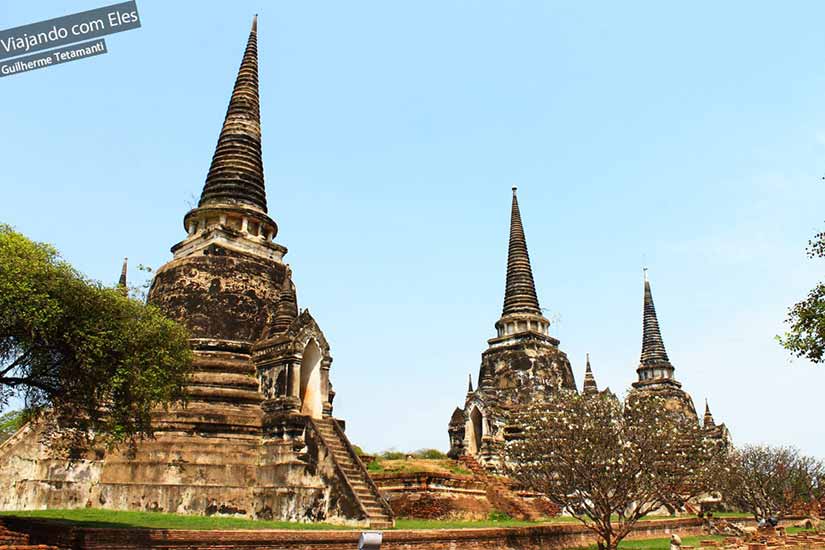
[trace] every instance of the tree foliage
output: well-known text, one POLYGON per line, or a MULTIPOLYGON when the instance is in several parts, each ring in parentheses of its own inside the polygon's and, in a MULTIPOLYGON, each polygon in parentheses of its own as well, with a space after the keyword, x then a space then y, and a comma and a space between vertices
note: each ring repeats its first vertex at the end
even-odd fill
POLYGON ((803 455, 795 448, 764 445, 748 445, 734 451, 730 456, 724 479, 723 491, 727 500, 744 510, 750 512, 758 520, 774 517, 780 518, 794 512, 806 512, 820 500, 825 492, 825 464, 815 458, 803 455))
POLYGON ((624 405, 611 396, 587 396, 574 394, 560 396, 544 407, 518 413, 511 425, 524 427, 506 446, 506 461, 514 477, 579 519, 587 527, 598 535, 600 548, 614 549, 641 517, 663 506, 679 507, 686 499, 705 491, 708 478, 705 474, 714 454, 719 450, 705 442, 696 421, 666 410, 663 402, 656 398, 630 400, 624 405))
POLYGON ((22 397, 29 412, 49 410, 49 426, 74 439, 105 434, 112 443, 151 433, 150 413, 156 406, 184 398, 182 388, 191 367, 191 354, 185 329, 162 315, 157 309, 124 296, 122 292, 86 279, 61 258, 52 246, 31 241, 7 226, 0 226, 0 407, 14 394, 22 397))
MULTIPOLYGON (((825 283, 820 283, 809 292, 807 299, 797 303, 789 309, 786 321, 790 328, 784 337, 779 337, 780 343, 795 356, 805 358, 815 363, 822 363, 825 359, 825 283)), ((816 235, 808 244, 807 253, 810 258, 825 258, 825 231, 816 235)))
POLYGON ((0 444, 2 443, 14 434, 22 425, 24 421, 24 413, 20 410, 12 410, 0 415, 0 444))

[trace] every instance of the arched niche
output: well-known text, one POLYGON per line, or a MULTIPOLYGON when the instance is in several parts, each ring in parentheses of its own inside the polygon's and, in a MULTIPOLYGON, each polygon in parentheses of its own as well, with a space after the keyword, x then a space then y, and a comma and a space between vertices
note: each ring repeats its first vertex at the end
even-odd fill
POLYGON ((468 433, 470 442, 469 449, 471 455, 477 455, 480 449, 482 438, 484 434, 484 418, 482 413, 479 408, 474 406, 471 411, 468 420, 468 433))
POLYGON ((321 369, 322 353, 315 339, 311 338, 306 345, 303 352, 300 369, 300 388, 299 393, 301 401, 301 413, 312 417, 318 419, 322 418, 323 408, 323 399, 321 369))

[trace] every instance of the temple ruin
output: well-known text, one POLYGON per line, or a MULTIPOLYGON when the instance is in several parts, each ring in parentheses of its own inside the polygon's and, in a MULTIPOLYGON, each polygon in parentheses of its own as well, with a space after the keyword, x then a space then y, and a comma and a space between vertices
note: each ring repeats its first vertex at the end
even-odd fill
MULTIPOLYGON (((193 514, 225 514, 267 519, 345 523, 381 528, 394 525, 393 515, 345 435, 343 421, 333 418, 334 393, 330 379, 332 360, 328 340, 308 309, 300 310, 290 269, 283 259, 288 249, 275 241, 279 227, 268 213, 261 150, 256 19, 253 24, 199 203, 183 217, 186 238, 172 247, 173 259, 157 270, 147 300, 190 329, 195 368, 187 391, 189 404, 155 412, 153 422, 156 437, 139 442, 135 451, 92 449, 72 462, 52 453, 40 440, 41 425, 30 423, 0 446, 0 510, 97 507, 119 510, 146 510, 193 514)), ((121 285, 125 286, 125 264, 121 285)))
MULTIPOLYGON (((515 188, 513 188, 505 295, 502 316, 495 324, 497 335, 488 341, 488 349, 483 352, 478 377, 478 386, 474 391, 471 378, 463 406, 455 409, 448 424, 451 457, 473 459, 492 472, 500 469, 504 441, 510 431, 519 428, 507 424, 510 413, 520 407, 538 407, 550 397, 565 391, 578 391, 568 357, 559 348, 559 341, 551 336, 549 330, 550 322, 542 314, 537 297, 515 188)), ((644 283, 642 352, 637 372, 638 380, 632 384, 627 400, 654 396, 662 399, 666 408, 684 415, 697 424, 699 420, 691 397, 676 379, 662 339, 646 269, 644 283)), ((727 445, 731 437, 724 424, 716 425, 707 405, 702 426, 707 437, 727 445)), ((615 397, 609 388, 599 391, 592 370, 588 353, 581 394, 615 397)))
POLYGON ((535 406, 551 397, 556 392, 576 389, 570 363, 565 353, 559 349, 559 341, 550 335, 550 321, 542 315, 537 296, 516 191, 513 187, 505 293, 502 315, 495 324, 496 336, 488 340, 488 348, 483 352, 478 377, 478 386, 474 391, 471 380, 463 408, 456 408, 449 423, 450 457, 472 456, 484 466, 494 469, 499 465, 509 412, 518 407, 535 406))

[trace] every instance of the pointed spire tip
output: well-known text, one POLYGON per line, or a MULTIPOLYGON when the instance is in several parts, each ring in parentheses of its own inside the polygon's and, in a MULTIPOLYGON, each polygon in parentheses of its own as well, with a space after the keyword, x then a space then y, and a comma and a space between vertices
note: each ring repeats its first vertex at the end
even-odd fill
POLYGON ((510 230, 508 249, 507 270, 504 305, 502 315, 506 315, 514 313, 528 313, 541 316, 541 311, 536 294, 534 281, 516 193, 517 188, 513 186, 513 193, 511 209, 510 230))
POLYGON ((124 257, 120 277, 118 283, 118 287, 122 289, 127 289, 127 281, 128 261, 128 257, 124 257))
POLYGON ((228 106, 198 205, 199 207, 227 204, 253 208, 266 213, 267 207, 261 147, 260 107, 258 77, 257 20, 255 15, 233 87, 228 106))

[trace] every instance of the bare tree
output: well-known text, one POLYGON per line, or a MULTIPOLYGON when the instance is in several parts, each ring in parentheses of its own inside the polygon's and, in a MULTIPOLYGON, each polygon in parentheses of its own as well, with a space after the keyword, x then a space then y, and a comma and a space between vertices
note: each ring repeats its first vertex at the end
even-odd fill
POLYGON ((803 508, 807 511, 819 501, 825 490, 825 466, 822 461, 802 454, 795 448, 764 445, 748 445, 734 451, 731 455, 724 479, 724 496, 733 504, 751 513, 758 521, 772 516, 780 519, 784 516, 803 508))
POLYGON ((623 404, 611 396, 582 396, 574 393, 560 396, 546 406, 517 414, 511 425, 522 427, 506 445, 506 460, 511 475, 573 515, 597 535, 600 549, 614 550, 639 519, 663 506, 680 507, 686 500, 703 492, 707 488, 705 472, 713 454, 722 452, 715 446, 705 443, 696 420, 668 410, 659 398, 634 399, 623 404))

